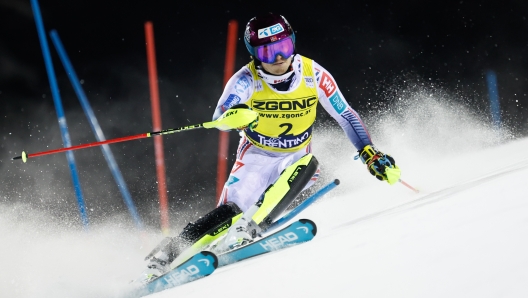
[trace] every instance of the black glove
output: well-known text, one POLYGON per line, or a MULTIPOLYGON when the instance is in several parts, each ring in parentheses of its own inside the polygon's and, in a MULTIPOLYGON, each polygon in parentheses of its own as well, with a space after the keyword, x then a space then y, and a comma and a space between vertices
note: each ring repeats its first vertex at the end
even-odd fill
POLYGON ((383 153, 379 151, 370 145, 366 145, 362 150, 358 150, 359 155, 355 159, 360 158, 363 163, 366 164, 368 169, 371 174, 381 181, 386 181, 391 185, 399 181, 400 175, 400 170, 398 166, 396 166, 394 158, 389 155, 383 153))

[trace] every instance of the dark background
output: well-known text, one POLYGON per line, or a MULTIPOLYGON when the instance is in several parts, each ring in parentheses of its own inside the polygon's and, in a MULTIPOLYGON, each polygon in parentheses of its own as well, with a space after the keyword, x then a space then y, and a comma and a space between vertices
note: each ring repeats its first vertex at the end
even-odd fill
MULTIPOLYGON (((285 1, 281 3, 256 1, 91 1, 42 0, 40 6, 46 31, 57 30, 107 139, 148 132, 152 130, 144 31, 144 21, 153 21, 154 27, 163 127, 170 128, 209 121, 223 88, 223 72, 228 20, 239 21, 236 71, 250 60, 242 39, 244 28, 249 19, 260 12, 272 11, 283 14, 296 32, 298 52, 315 60, 332 73, 348 102, 367 119, 391 104, 394 87, 403 87, 410 82, 444 90, 486 117, 488 113, 486 73, 490 69, 497 73, 503 122, 519 137, 528 134, 527 94, 528 90, 528 34, 527 29, 528 4, 524 1, 411 1, 402 3, 386 1, 285 1)), ((14 208, 21 203, 47 211, 55 217, 79 226, 76 201, 65 156, 60 154, 35 158, 24 164, 10 159, 24 150, 30 153, 63 147, 39 41, 29 0, 0 0, 0 175, 2 182, 0 201, 14 208)), ((181 224, 214 207, 218 131, 202 130, 164 137, 172 224, 181 224)), ((111 146, 142 218, 149 225, 159 225, 153 142, 147 139, 117 144, 111 146)), ((95 222, 127 210, 99 149, 91 148, 75 152, 82 187, 91 220, 95 222)), ((50 40, 50 46, 72 143, 79 144, 96 141, 50 40)), ((230 163, 239 137, 231 132, 230 163)), ((332 121, 327 114, 320 112, 316 126, 332 121)))

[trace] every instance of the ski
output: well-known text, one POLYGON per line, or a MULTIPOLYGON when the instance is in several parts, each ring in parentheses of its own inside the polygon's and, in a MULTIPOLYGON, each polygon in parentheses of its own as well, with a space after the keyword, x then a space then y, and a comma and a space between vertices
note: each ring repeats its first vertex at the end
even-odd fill
POLYGON ((278 228, 290 220, 315 202, 330 191, 340 184, 340 181, 337 179, 335 179, 322 188, 318 190, 312 195, 285 215, 271 224, 270 226, 266 228, 265 232, 270 232, 278 228))
POLYGON ((125 297, 130 298, 140 297, 178 286, 202 278, 211 274, 218 266, 218 258, 214 253, 207 251, 203 251, 196 254, 186 261, 165 274, 145 285, 138 286, 131 290, 125 297))
POLYGON ((260 255, 273 251, 275 251, 312 240, 316 234, 317 230, 315 223, 308 219, 301 219, 296 221, 284 228, 270 235, 268 235, 256 241, 241 247, 218 255, 218 265, 219 267, 227 265, 260 255))
POLYGON ((339 184, 339 180, 336 179, 327 185, 319 190, 303 202, 267 228, 262 232, 267 233, 280 228, 279 231, 264 236, 258 240, 242 247, 215 255, 213 252, 205 251, 200 252, 162 276, 145 285, 137 286, 123 297, 131 298, 140 297, 178 286, 209 275, 218 267, 224 266, 241 261, 270 252, 279 250, 306 242, 312 240, 316 234, 317 228, 314 222, 308 219, 301 219, 296 221, 281 229, 282 226, 339 184))

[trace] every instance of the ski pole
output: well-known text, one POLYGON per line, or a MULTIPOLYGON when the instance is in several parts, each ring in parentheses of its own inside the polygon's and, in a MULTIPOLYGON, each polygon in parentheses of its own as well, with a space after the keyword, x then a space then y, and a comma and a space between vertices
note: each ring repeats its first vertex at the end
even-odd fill
POLYGON ((226 111, 223 115, 216 120, 209 122, 159 131, 146 133, 124 137, 116 138, 103 141, 95 142, 57 149, 34 153, 29 154, 24 151, 23 150, 21 156, 12 157, 12 160, 16 160, 21 159, 24 163, 30 158, 74 150, 115 143, 163 135, 203 128, 209 129, 210 128, 216 128, 224 130, 234 129, 246 126, 254 121, 256 121, 258 117, 258 113, 249 109, 235 109, 226 111))
POLYGON ((399 182, 405 186, 412 190, 416 193, 419 193, 419 190, 414 188, 407 183, 400 179, 399 178, 399 182))
POLYGON ((420 192, 419 191, 411 186, 407 183, 400 179, 401 174, 401 170, 399 168, 395 167, 387 167, 385 170, 385 174, 387 178, 387 182, 392 185, 398 182, 402 183, 405 186, 412 190, 416 193, 420 192))

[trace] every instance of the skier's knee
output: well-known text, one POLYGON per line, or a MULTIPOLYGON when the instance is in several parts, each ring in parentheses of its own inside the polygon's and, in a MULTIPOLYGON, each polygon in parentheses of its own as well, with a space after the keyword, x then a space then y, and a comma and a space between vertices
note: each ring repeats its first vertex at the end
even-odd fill
POLYGON ((303 191, 309 188, 314 185, 314 184, 318 179, 320 176, 320 168, 318 168, 315 173, 310 180, 305 186, 302 191, 303 191))

